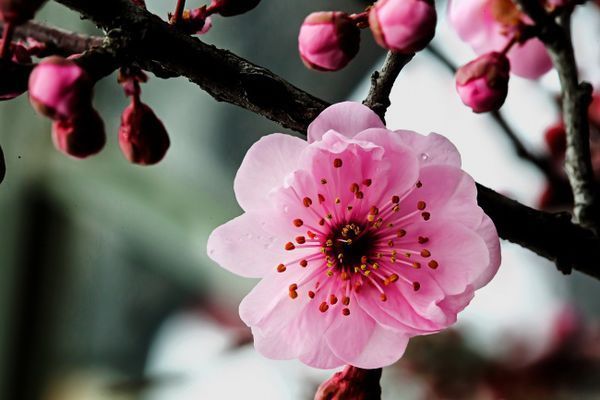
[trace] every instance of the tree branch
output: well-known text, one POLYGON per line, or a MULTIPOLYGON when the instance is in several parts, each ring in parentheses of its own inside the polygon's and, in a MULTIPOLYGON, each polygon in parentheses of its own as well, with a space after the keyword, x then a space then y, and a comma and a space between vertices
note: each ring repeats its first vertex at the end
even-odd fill
MULTIPOLYGON (((142 67, 165 77, 184 76, 200 86, 218 100, 230 102, 267 117, 289 128, 305 134, 308 124, 329 104, 297 88, 264 68, 255 65, 227 51, 221 50, 181 33, 158 18, 131 4, 129 0, 106 0, 102 2, 90 2, 82 0, 57 0, 89 18, 105 29, 118 34, 125 39, 108 41, 118 48, 112 54, 116 57, 126 57, 142 67)), ((541 256, 556 261, 561 271, 566 272, 576 269, 600 279, 600 272, 593 260, 600 260, 600 239, 587 230, 570 222, 566 214, 551 214, 532 209, 479 185, 479 203, 495 222, 501 237, 531 249, 541 256)))
POLYGON ((600 192, 596 183, 591 162, 589 138, 589 124, 587 112, 591 98, 592 87, 588 83, 579 81, 570 32, 571 9, 566 9, 561 13, 551 15, 546 12, 541 3, 535 0, 515 0, 520 7, 534 22, 538 30, 538 36, 546 47, 558 72, 562 90, 562 103, 563 119, 566 127, 567 145, 565 163, 566 172, 573 192, 574 202, 574 213, 577 221, 584 226, 600 232, 600 192))
POLYGON ((370 108, 385 122, 385 115, 387 108, 391 105, 389 97, 395 81, 404 66, 414 57, 414 53, 406 55, 389 51, 387 55, 383 66, 381 72, 375 71, 371 77, 371 87, 367 97, 362 103, 370 108))

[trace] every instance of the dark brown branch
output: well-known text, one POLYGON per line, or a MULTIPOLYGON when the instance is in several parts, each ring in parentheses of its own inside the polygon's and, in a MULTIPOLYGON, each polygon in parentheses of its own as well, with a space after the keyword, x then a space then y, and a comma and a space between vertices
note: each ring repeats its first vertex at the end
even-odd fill
MULTIPOLYGON (((140 66, 165 77, 184 76, 204 89, 218 100, 232 103, 265 116, 285 126, 305 134, 308 124, 329 104, 295 87, 266 69, 255 65, 227 51, 221 50, 178 32, 159 18, 131 5, 130 0, 106 0, 102 2, 90 2, 82 0, 58 0, 62 3, 90 18, 105 29, 121 35, 124 39, 108 41, 116 48, 112 54, 116 57, 128 57, 140 66)), ((480 204, 496 223, 501 237, 531 249, 541 256, 557 261, 560 269, 565 272, 575 269, 600 279, 600 273, 594 260, 600 259, 600 239, 585 229, 570 222, 566 214, 553 214, 534 210, 482 186, 478 186, 480 204)))
MULTIPOLYGON (((517 134, 506 120, 500 111, 493 111, 488 114, 497 124, 513 146, 517 155, 524 160, 529 162, 545 175, 546 179, 551 183, 556 183, 564 181, 556 172, 549 158, 544 156, 534 154, 526 147, 517 134)), ((455 75, 457 68, 450 60, 433 45, 429 45, 426 50, 443 65, 445 66, 448 71, 455 75)))
POLYGON ((414 57, 414 53, 410 54, 403 54, 395 53, 390 51, 387 55, 383 66, 380 72, 376 71, 372 74, 371 81, 371 87, 367 97, 362 103, 370 108, 385 122, 385 114, 389 106, 391 105, 389 97, 395 81, 404 66, 414 57))
POLYGON ((577 220, 582 225, 599 231, 600 223, 600 192, 595 182, 590 153, 589 134, 589 124, 587 112, 591 97, 592 88, 588 83, 579 81, 570 32, 571 9, 556 15, 551 15, 546 12, 541 3, 535 0, 516 0, 522 10, 530 16, 538 29, 538 36, 545 45, 558 72, 562 90, 562 108, 567 137, 567 146, 565 162, 565 168, 573 192, 574 202, 574 213, 577 220))

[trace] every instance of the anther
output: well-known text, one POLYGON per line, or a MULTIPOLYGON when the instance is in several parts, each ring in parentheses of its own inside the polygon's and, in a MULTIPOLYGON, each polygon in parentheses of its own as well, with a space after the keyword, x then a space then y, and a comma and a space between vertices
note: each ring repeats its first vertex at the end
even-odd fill
POLYGON ((428 265, 431 269, 435 269, 438 268, 439 265, 437 261, 433 260, 432 260, 430 261, 429 261, 428 265))
POLYGON ((308 197, 306 197, 303 199, 303 203, 305 207, 310 207, 312 204, 312 200, 308 197))
POLYGON ((400 210, 400 206, 399 205, 395 205, 392 209, 393 212, 398 212, 400 210))
POLYGON ((421 286, 419 282, 413 282, 413 289, 414 291, 418 291, 419 290, 421 286))
POLYGON ((332 277, 334 273, 333 272, 332 270, 328 270, 327 273, 328 276, 331 277, 332 277))
POLYGON ((420 236, 418 238, 418 243, 421 244, 427 243, 429 240, 429 238, 428 237, 420 236))
POLYGON ((391 283, 396 282, 399 278, 399 276, 397 274, 393 274, 388 277, 390 278, 388 278, 391 283))
POLYGON ((310 231, 307 231, 307 237, 308 235, 310 239, 312 239, 316 238, 317 235, 314 233, 310 231))
POLYGON ((326 302, 322 302, 319 307, 319 310, 324 313, 325 312, 327 311, 329 307, 326 302))
POLYGON ((350 315, 350 310, 348 308, 344 308, 342 311, 342 313, 345 317, 346 316, 350 315))
POLYGON ((327 247, 332 247, 333 245, 333 240, 331 239, 327 239, 327 242, 326 240, 325 244, 327 247))
POLYGON ((418 201, 417 204, 417 209, 420 210, 424 210, 426 207, 426 203, 423 201, 418 201))
POLYGON ((293 222, 293 224, 297 227, 301 227, 303 225, 303 221, 300 219, 295 219, 293 222))
POLYGON ((392 203, 397 204, 399 203, 400 199, 400 197, 396 195, 392 196, 392 203))
POLYGON ((306 238, 303 236, 297 236, 295 239, 298 244, 304 244, 306 242, 306 238))
POLYGON ((345 271, 342 271, 341 276, 342 281, 346 281, 350 279, 350 278, 349 274, 345 271))
POLYGON ((355 197, 358 199, 363 199, 364 195, 365 194, 361 191, 359 191, 355 193, 355 197))
POLYGON ((333 165, 335 168, 339 168, 342 167, 343 163, 341 159, 337 158, 336 158, 333 163, 333 165))
POLYGON ((342 303, 343 305, 348 306, 350 303, 350 298, 347 296, 343 296, 342 299, 342 303))
POLYGON ((289 293, 289 297, 292 299, 294 299, 298 297, 298 295, 297 291, 293 290, 294 291, 290 290, 289 293))
POLYGON ((377 263, 373 263, 372 266, 373 269, 375 270, 379 269, 379 264, 377 263))
POLYGON ((422 216, 425 221, 428 221, 430 219, 431 215, 429 212, 425 212, 421 213, 422 216))
POLYGON ((335 204, 339 204, 341 203, 341 199, 338 197, 336 197, 335 200, 335 204))
POLYGON ((290 251, 295 249, 295 245, 291 242, 289 242, 285 244, 285 250, 286 250, 290 251))
POLYGON ((327 184, 327 180, 324 178, 323 177, 320 181, 321 184, 327 184))
POLYGON ((352 183, 350 186, 350 192, 355 193, 357 193, 360 189, 359 185, 356 183, 352 183))
POLYGON ((379 211, 379 209, 375 206, 371 206, 369 212, 369 214, 376 215, 378 215, 379 211))
POLYGON ((309 298, 313 299, 315 296, 315 292, 313 291, 308 291, 308 294, 309 298))
POLYGON ((318 223, 322 226, 325 225, 325 219, 321 218, 318 223))
POLYGON ((421 188, 423 185, 421 181, 417 181, 416 186, 417 188, 421 188))
POLYGON ((364 185, 368 187, 371 186, 372 182, 372 179, 365 179, 363 182, 364 185))
POLYGON ((397 237, 400 238, 405 236, 406 235, 406 231, 407 230, 401 229, 397 231, 397 237))
POLYGON ((338 299, 335 295, 331 294, 333 295, 330 295, 329 301, 331 305, 335 305, 338 301, 338 299))
POLYGON ((387 243, 387 244, 389 247, 393 247, 394 245, 394 244, 393 240, 390 239, 387 243))
POLYGON ((299 262, 300 266, 304 268, 304 266, 305 268, 308 264, 307 260, 304 259, 299 262))
POLYGON ((383 293, 381 293, 380 296, 380 300, 383 302, 387 301, 387 296, 383 293))
POLYGON ((347 210, 350 211, 354 208, 351 206, 347 206, 347 210))
POLYGON ((277 267, 277 271, 281 273, 286 271, 286 266, 283 264, 279 264, 277 267))
POLYGON ((325 197, 321 194, 318 194, 318 200, 321 205, 325 200, 325 197))
POLYGON ((426 258, 431 256, 431 252, 427 249, 422 249, 420 253, 422 257, 426 258))
POLYGON ((294 291, 298 289, 298 285, 295 283, 291 284, 289 286, 289 291, 294 291))
POLYGON ((420 269, 421 268, 421 264, 418 262, 413 262, 412 265, 412 267, 416 269, 420 269))
POLYGON ((362 264, 366 264, 368 260, 367 256, 362 256, 361 258, 361 262, 362 264))

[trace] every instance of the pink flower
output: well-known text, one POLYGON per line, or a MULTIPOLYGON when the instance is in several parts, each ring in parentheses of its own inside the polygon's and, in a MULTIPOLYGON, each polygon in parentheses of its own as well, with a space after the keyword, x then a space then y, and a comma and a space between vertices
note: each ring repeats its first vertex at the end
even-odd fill
POLYGON ((499 109, 505 101, 508 91, 508 86, 510 66, 505 54, 494 52, 483 55, 459 68, 456 74, 456 88, 459 95, 464 104, 472 108, 473 111, 477 113, 487 112, 499 109))
POLYGON ((422 49, 434 38, 437 16, 433 0, 380 0, 374 4, 369 13, 369 19, 370 27, 377 42, 383 47, 393 51, 404 53, 412 53, 422 49))
POLYGON ((336 71, 346 66, 351 59, 355 57, 359 49, 360 33, 355 23, 345 12, 316 12, 307 16, 302 25, 298 38, 299 50, 302 60, 307 67, 324 71, 336 71))
MULTIPOLYGON (((448 16, 450 23, 456 31, 461 39, 469 44, 477 54, 487 53, 493 51, 501 51, 510 41, 518 29, 519 24, 530 22, 516 7, 511 0, 449 0, 448 16)), ((549 71, 552 67, 552 62, 544 46, 539 40, 534 38, 523 44, 515 44, 507 54, 511 64, 511 70, 515 75, 530 79, 535 79, 549 71)))
POLYGON ((391 364, 401 357, 411 336, 437 332, 456 322, 457 313, 469 303, 475 292, 494 276, 500 263, 499 240, 493 223, 477 204, 475 183, 461 168, 459 152, 446 138, 433 133, 425 136, 409 131, 389 131, 371 110, 359 103, 343 102, 332 106, 322 112, 308 128, 308 142, 283 134, 267 135, 250 148, 235 178, 234 189, 244 214, 215 229, 208 241, 208 255, 224 268, 242 276, 262 279, 240 305, 240 317, 252 330, 257 350, 267 357, 278 359, 296 358, 313 367, 331 368, 346 364, 362 368, 376 368, 391 364))

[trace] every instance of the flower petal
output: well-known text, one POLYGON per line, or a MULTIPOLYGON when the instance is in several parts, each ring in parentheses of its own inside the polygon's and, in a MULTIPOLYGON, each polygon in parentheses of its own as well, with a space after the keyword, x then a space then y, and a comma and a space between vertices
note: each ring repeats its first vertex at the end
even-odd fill
POLYGON ((333 105, 325 109, 308 127, 308 142, 311 143, 321 140, 324 134, 329 130, 333 130, 347 137, 352 137, 364 130, 371 128, 385 128, 385 126, 379 117, 369 108, 358 102, 342 102, 333 105))
POLYGON ((501 253, 500 242, 498 236, 497 231, 493 222, 486 214, 483 214, 480 226, 475 230, 479 236, 481 236, 485 242, 489 251, 490 261, 487 268, 483 269, 478 278, 474 280, 472 284, 475 290, 484 286, 494 277, 498 270, 501 263, 501 253))
POLYGON ((263 137, 249 149, 236 175, 234 182, 234 189, 238 203, 246 211, 265 208, 267 204, 267 197, 270 191, 284 183, 285 176, 297 168, 297 164, 300 154, 309 145, 306 141, 292 136, 277 133, 263 137))
POLYGON ((368 343, 364 348, 362 352, 349 362, 352 365, 360 368, 369 369, 379 368, 391 365, 401 358, 405 351, 409 340, 409 336, 400 332, 376 325, 368 343))
POLYGON ((528 40, 524 45, 519 44, 515 45, 507 54, 510 61, 511 72, 518 76, 528 79, 536 79, 543 75, 551 69, 553 65, 552 61, 545 47, 539 39, 536 38, 528 40))

